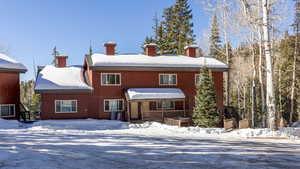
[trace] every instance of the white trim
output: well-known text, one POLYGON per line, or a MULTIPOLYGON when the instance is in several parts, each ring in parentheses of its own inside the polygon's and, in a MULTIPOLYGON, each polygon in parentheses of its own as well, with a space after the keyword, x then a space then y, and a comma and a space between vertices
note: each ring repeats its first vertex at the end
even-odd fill
POLYGON ((116 110, 119 111, 124 111, 125 107, 124 106, 125 104, 124 99, 104 99, 103 102, 103 108, 104 112, 113 112, 111 110, 107 111, 106 109, 105 111, 105 101, 118 100, 118 101, 121 100, 122 102, 122 110, 116 110))
POLYGON ((121 83, 122 79, 121 73, 101 73, 100 77, 101 85, 104 86, 121 86, 122 82, 121 83), (119 79, 120 83, 118 84, 104 84, 102 80, 102 76, 105 75, 109 75, 107 74, 118 75, 119 75, 119 79))
MULTIPOLYGON (((15 117, 16 113, 15 104, 0 104, 0 117, 15 117), (14 112, 13 113, 15 114, 7 116, 2 116, 1 113, 1 106, 13 106, 14 108, 14 112)), ((9 110, 10 110, 10 109, 9 108, 9 110)))
MULTIPOLYGON (((198 73, 196 75, 195 73, 194 80, 196 87, 197 85, 197 76, 199 76, 202 74, 198 73)), ((200 76, 199 78, 200 81, 200 76)))
POLYGON ((164 73, 159 73, 159 85, 162 86, 177 86, 178 79, 177 78, 177 74, 176 73, 172 74, 164 73), (160 76, 162 75, 166 75, 170 76, 171 75, 175 75, 176 81, 176 83, 174 84, 161 84, 161 81, 160 76))
POLYGON ((61 100, 55 100, 55 105, 54 110, 55 108, 55 113, 59 113, 57 114, 64 113, 78 113, 78 101, 76 100, 71 100, 63 99, 65 100, 59 99, 61 100), (75 101, 76 103, 76 107, 75 105, 76 110, 75 111, 65 112, 57 112, 56 107, 56 105, 58 101, 75 101))

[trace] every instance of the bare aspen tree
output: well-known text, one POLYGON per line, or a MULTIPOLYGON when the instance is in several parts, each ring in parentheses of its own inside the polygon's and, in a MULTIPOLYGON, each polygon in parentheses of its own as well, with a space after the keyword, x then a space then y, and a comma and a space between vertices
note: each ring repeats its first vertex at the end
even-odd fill
POLYGON ((274 93, 273 74, 272 58, 271 47, 270 36, 269 9, 270 9, 269 0, 262 0, 263 22, 263 27, 262 25, 263 31, 264 48, 265 53, 266 65, 266 103, 268 115, 268 124, 269 128, 273 129, 277 129, 276 120, 276 114, 275 97, 274 93))
MULTIPOLYGON (((262 127, 266 127, 266 116, 265 112, 266 104, 264 85, 263 74, 264 74, 263 70, 263 56, 264 54, 263 49, 263 45, 262 28, 262 24, 259 18, 258 30, 259 46, 259 64, 258 68, 259 80, 260 87, 261 103, 262 121, 262 127)), ((257 0, 258 10, 257 9, 258 15, 259 16, 261 16, 261 8, 262 4, 261 0, 257 0)))
POLYGON ((295 9, 296 14, 295 15, 295 21, 293 25, 295 34, 295 45, 294 49, 293 64, 292 79, 291 96, 291 108, 289 120, 289 123, 292 123, 293 121, 294 109, 295 105, 294 100, 295 102, 295 92, 296 74, 296 65, 298 53, 298 46, 299 48, 298 39, 299 30, 300 20, 300 4, 299 0, 296 0, 295 9))

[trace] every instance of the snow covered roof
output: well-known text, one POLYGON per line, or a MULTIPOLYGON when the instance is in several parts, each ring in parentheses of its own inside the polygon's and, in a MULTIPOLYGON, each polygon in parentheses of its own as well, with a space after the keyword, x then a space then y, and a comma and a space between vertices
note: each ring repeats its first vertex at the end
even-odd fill
POLYGON ((142 100, 161 99, 183 99, 185 98, 185 94, 183 93, 181 89, 175 88, 129 88, 127 91, 127 99, 130 100, 142 100))
POLYGON ((194 68, 198 69, 205 66, 213 69, 219 69, 224 71, 228 69, 228 66, 214 58, 206 56, 207 57, 198 57, 196 58, 187 56, 179 55, 147 56, 148 55, 139 54, 117 55, 108 55, 96 53, 91 56, 88 64, 92 67, 99 67, 103 68, 108 67, 114 67, 141 68, 177 68, 183 68, 192 71, 196 70, 194 68))
POLYGON ((67 92, 87 92, 92 90, 92 87, 88 86, 85 82, 82 73, 82 68, 80 67, 75 67, 75 66, 59 68, 51 65, 47 65, 49 66, 44 67, 39 73, 36 81, 35 90, 39 92, 49 92, 53 91, 58 92, 58 91, 67 92))
POLYGON ((27 71, 26 67, 21 63, 8 56, 4 54, 0 53, 0 71, 9 72, 19 72, 23 73, 27 71))

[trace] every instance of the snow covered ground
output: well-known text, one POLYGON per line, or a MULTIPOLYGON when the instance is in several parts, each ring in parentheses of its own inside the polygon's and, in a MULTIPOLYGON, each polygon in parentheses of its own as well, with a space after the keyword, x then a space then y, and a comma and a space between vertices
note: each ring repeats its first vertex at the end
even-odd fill
POLYGON ((70 168, 75 169, 123 169, 131 168, 164 169, 169 168, 173 169, 182 168, 227 168, 234 169, 255 168, 259 169, 268 168, 299 168, 300 164, 300 128, 286 128, 275 132, 264 129, 246 129, 230 132, 226 132, 222 129, 203 129, 194 127, 182 128, 164 125, 157 123, 131 124, 123 122, 99 120, 80 120, 42 121, 26 125, 17 123, 16 121, 8 121, 0 119, 0 169, 66 169, 70 168), (286 139, 258 139, 254 137, 269 137, 271 136, 282 137, 286 139), (289 139, 285 138, 289 135, 289 139))

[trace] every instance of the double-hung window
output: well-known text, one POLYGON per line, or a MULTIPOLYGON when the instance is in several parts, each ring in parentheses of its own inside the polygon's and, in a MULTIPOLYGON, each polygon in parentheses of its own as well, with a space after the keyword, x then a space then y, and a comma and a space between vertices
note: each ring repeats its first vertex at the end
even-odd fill
POLYGON ((0 117, 14 117, 15 115, 15 105, 13 104, 0 104, 0 117))
POLYGON ((159 84, 162 85, 177 85, 177 75, 175 74, 160 74, 159 77, 159 84))
POLYGON ((77 112, 77 100, 55 100, 55 112, 58 113, 73 113, 77 112))
POLYGON ((195 85, 198 85, 200 81, 201 77, 201 75, 199 74, 195 74, 195 85))
POLYGON ((113 85, 111 86, 116 85, 121 85, 121 74, 119 73, 101 73, 101 85, 105 85, 108 86, 113 85))
POLYGON ((123 99, 105 99, 104 102, 104 111, 107 112, 122 111, 124 110, 124 103, 123 99))

